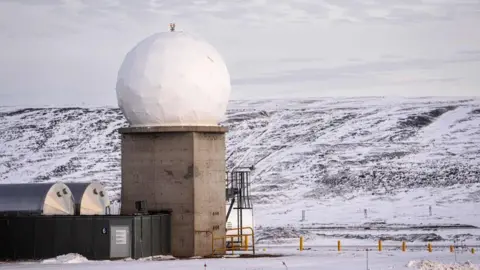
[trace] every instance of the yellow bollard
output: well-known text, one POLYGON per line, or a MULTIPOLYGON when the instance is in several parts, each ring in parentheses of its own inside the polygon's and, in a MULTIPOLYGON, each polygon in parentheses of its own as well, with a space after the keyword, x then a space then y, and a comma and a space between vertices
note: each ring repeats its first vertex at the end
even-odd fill
POLYGON ((341 250, 341 243, 340 239, 337 243, 337 248, 340 253, 341 250))
POLYGON ((302 235, 300 238, 300 246, 299 250, 302 251, 304 250, 304 239, 302 235))
POLYGON ((380 240, 378 240, 378 250, 381 251, 382 251, 382 241, 380 240))
POLYGON ((471 250, 472 255, 473 254, 475 254, 475 249, 473 247, 471 250))
POLYGON ((406 243, 404 240, 402 243, 402 252, 405 252, 406 250, 406 243))
POLYGON ((248 242, 249 244, 248 240, 248 236, 249 235, 245 236, 245 244, 244 251, 248 251, 248 242))
POLYGON ((450 245, 450 252, 453 253, 454 251, 454 246, 452 245, 450 245))
POLYGON ((427 246, 428 252, 432 252, 432 244, 430 243, 429 242, 427 246))

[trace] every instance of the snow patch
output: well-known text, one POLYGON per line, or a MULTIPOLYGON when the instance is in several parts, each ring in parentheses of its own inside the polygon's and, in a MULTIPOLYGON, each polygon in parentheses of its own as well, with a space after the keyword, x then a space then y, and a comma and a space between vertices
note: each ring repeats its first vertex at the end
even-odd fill
POLYGON ((157 255, 155 256, 151 256, 137 259, 137 261, 157 261, 172 260, 176 260, 176 258, 170 255, 157 255))
POLYGON ((407 265, 407 267, 422 270, 479 270, 480 266, 472 263, 468 261, 462 264, 445 264, 437 262, 425 260, 420 260, 422 261, 410 261, 407 265))
POLYGON ((88 262, 89 260, 81 255, 76 253, 68 253, 70 254, 60 255, 54 258, 46 259, 41 261, 41 263, 48 264, 64 264, 83 263, 88 262))

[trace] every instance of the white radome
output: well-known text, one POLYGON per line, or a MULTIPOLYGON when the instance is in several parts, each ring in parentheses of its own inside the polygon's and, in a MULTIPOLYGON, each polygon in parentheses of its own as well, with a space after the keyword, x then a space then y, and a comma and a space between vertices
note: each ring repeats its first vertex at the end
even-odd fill
POLYGON ((118 73, 116 88, 118 104, 131 127, 152 126, 214 126, 224 119, 231 90, 230 77, 228 70, 222 58, 215 48, 204 40, 184 32, 166 32, 154 34, 143 40, 127 53, 118 73))

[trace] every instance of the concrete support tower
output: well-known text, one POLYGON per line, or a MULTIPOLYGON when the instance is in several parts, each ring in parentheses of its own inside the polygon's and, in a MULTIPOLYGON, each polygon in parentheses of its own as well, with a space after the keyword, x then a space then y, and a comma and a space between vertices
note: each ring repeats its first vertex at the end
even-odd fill
MULTIPOLYGON (((182 257, 211 255, 212 251, 212 236, 220 237, 225 234, 226 215, 225 202, 225 128, 219 127, 192 127, 185 127, 124 128, 120 129, 122 136, 122 145, 121 149, 122 157, 121 165, 122 169, 122 214, 132 214, 137 212, 135 202, 145 200, 148 212, 172 212, 172 252, 174 256, 182 257)), ((216 241, 214 249, 222 249, 222 241, 216 241)))
POLYGON ((127 215, 137 213, 141 204, 149 213, 162 212, 170 212, 172 216, 172 255, 179 257, 202 256, 221 253, 223 241, 215 241, 212 250, 212 237, 224 237, 226 221, 225 144, 225 129, 217 124, 224 118, 230 93, 230 76, 222 58, 214 48, 201 38, 178 31, 153 34, 139 43, 127 54, 118 73, 116 89, 119 106, 130 125, 120 129, 121 137, 121 171, 122 179, 121 202, 121 213, 127 215))

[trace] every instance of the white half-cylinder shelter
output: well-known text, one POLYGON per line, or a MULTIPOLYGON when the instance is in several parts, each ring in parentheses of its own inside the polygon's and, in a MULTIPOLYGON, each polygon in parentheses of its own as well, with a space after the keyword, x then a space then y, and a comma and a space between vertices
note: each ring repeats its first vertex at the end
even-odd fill
POLYGON ((152 35, 141 41, 128 52, 119 70, 116 85, 116 89, 118 104, 131 127, 160 126, 216 126, 224 119, 231 91, 230 76, 223 59, 216 49, 202 38, 183 32, 160 32, 152 35))
POLYGON ((0 215, 12 213, 13 214, 23 214, 58 215, 74 215, 74 201, 72 193, 68 187, 63 183, 58 182, 56 183, 33 183, 11 184, 0 184, 0 215))
POLYGON ((83 182, 66 183, 70 189, 74 197, 75 203, 75 215, 103 215, 108 214, 107 209, 109 208, 110 204, 108 193, 103 185, 96 181, 89 182, 81 183, 83 182))

